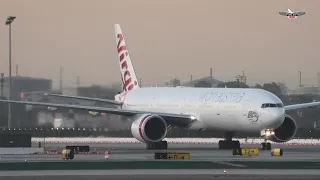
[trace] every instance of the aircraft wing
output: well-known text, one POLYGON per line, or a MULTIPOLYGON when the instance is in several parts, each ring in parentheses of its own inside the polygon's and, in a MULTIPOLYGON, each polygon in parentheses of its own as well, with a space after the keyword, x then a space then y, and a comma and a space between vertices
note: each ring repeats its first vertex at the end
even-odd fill
POLYGON ((91 101, 102 102, 115 105, 121 106, 122 104, 123 103, 114 100, 104 99, 98 98, 94 98, 79 96, 72 96, 64 95, 54 94, 46 93, 45 95, 57 97, 66 98, 74 99, 83 100, 87 100, 91 101))
POLYGON ((134 110, 127 110, 115 108, 109 108, 90 106, 86 106, 72 105, 66 104, 44 103, 38 102, 22 101, 21 101, 0 100, 0 102, 4 102, 18 104, 32 105, 39 106, 44 106, 51 107, 72 109, 90 111, 113 114, 118 115, 128 116, 128 117, 140 114, 152 114, 161 116, 167 123, 173 126, 182 127, 186 127, 196 120, 196 118, 194 115, 188 114, 167 113, 159 112, 138 111, 134 110))
POLYGON ((288 12, 279 12, 279 14, 283 16, 287 16, 288 14, 288 12))
POLYGON ((298 12, 294 13, 297 14, 299 16, 305 15, 307 13, 305 12, 298 12))
POLYGON ((320 106, 320 102, 309 102, 311 103, 307 103, 297 104, 284 106, 284 109, 287 110, 292 110, 304 108, 318 106, 320 106))

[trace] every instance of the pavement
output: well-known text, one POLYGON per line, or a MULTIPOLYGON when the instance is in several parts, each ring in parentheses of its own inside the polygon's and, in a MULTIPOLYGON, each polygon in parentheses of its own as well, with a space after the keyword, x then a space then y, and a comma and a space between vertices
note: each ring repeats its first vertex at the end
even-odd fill
MULTIPOLYGON (((191 155, 191 160, 216 161, 216 162, 225 161, 301 161, 320 162, 320 146, 299 146, 275 145, 271 148, 282 148, 285 154, 281 157, 271 156, 271 151, 265 150, 260 152, 258 156, 232 156, 232 150, 219 150, 217 145, 195 144, 190 145, 178 144, 173 144, 168 147, 167 152, 189 152, 191 155)), ((122 160, 153 160, 154 152, 163 152, 163 150, 153 151, 155 150, 146 150, 144 144, 90 144, 90 149, 102 152, 102 154, 89 154, 85 155, 81 154, 76 154, 74 159, 71 161, 106 161, 105 157, 103 153, 107 150, 109 153, 109 160, 121 161, 122 160)), ((0 155, 0 163, 6 162, 41 161, 63 161, 60 154, 52 155, 42 154, 44 155, 0 155)), ((45 147, 46 150, 62 150, 68 144, 51 144, 45 147)), ((259 148, 259 145, 242 145, 242 148, 259 148)))
MULTIPOLYGON (((181 178, 188 180, 204 179, 231 180, 281 179, 302 180, 319 180, 320 173, 318 165, 301 164, 301 168, 308 168, 306 169, 285 170, 269 169, 239 169, 247 166, 248 161, 262 162, 275 161, 304 161, 320 163, 320 146, 312 146, 300 145, 292 146, 277 144, 271 148, 282 148, 284 151, 284 155, 280 157, 271 156, 271 152, 266 150, 264 151, 260 150, 259 156, 233 156, 231 150, 219 150, 216 144, 194 144, 190 145, 184 144, 171 144, 166 152, 191 152, 191 160, 196 160, 211 161, 221 165, 228 165, 229 169, 217 169, 203 170, 199 169, 195 170, 191 169, 185 170, 172 170, 168 169, 164 170, 137 170, 67 170, 69 171, 61 170, 23 171, 1 171, 0 177, 9 177, 13 180, 38 180, 42 179, 53 180, 59 179, 62 180, 87 180, 85 179, 98 180, 112 179, 117 180, 148 180, 146 179, 161 180, 166 179, 173 180, 181 178), (235 163, 230 163, 230 161, 238 161, 235 163), (233 169, 231 169, 237 167, 238 169, 233 169)), ((109 160, 117 161, 126 160, 153 160, 154 150, 146 150, 144 144, 90 144, 91 150, 102 151, 109 151, 110 155, 109 160)), ((11 162, 17 162, 32 161, 36 162, 57 161, 63 161, 60 155, 1 155, 0 163, 11 162)), ((73 161, 107 161, 102 154, 98 155, 82 155, 78 154, 73 161)), ((68 144, 51 144, 45 147, 46 150, 62 150, 68 144)), ((242 145, 242 148, 259 148, 259 145, 242 145)))
POLYGON ((241 170, 237 169, 231 170, 226 169, 225 172, 221 170, 147 170, 149 171, 143 170, 85 170, 77 171, 79 170, 67 171, 52 171, 48 170, 42 171, 3 171, 0 173, 0 177, 4 177, 9 178, 12 180, 41 180, 45 178, 47 180, 54 180, 58 179, 63 180, 103 180, 107 179, 120 180, 147 180, 151 179, 156 180, 161 180, 165 179, 174 180, 181 178, 188 180, 208 179, 227 180, 253 180, 264 179, 264 180, 275 179, 306 180, 304 179, 313 180, 318 180, 320 173, 318 170, 250 170, 252 169, 241 170))

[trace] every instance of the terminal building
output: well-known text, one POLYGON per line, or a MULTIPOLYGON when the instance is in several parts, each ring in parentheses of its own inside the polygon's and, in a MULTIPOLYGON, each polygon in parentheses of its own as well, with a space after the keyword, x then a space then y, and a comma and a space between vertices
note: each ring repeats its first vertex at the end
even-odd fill
MULTIPOLYGON (((36 92, 52 92, 52 80, 48 79, 17 76, 11 76, 11 100, 23 100, 26 94, 32 94, 36 92)), ((11 127, 20 127, 26 125, 34 125, 33 118, 27 119, 23 111, 23 106, 15 104, 11 104, 11 112, 12 116, 11 121, 11 127)), ((0 127, 8 127, 8 105, 4 103, 0 103, 0 127)), ((9 78, 4 76, 1 81, 1 85, 0 94, 1 98, 5 99, 9 99, 9 78)))
MULTIPOLYGON (((25 77, 19 76, 12 76, 11 79, 11 99, 14 100, 22 100, 20 99, 24 97, 24 94, 28 93, 43 92, 51 92, 52 90, 52 80, 48 79, 38 78, 25 77)), ((1 90, 1 96, 7 99, 8 99, 9 95, 9 79, 8 77, 4 77, 4 84, 2 89, 1 90)))

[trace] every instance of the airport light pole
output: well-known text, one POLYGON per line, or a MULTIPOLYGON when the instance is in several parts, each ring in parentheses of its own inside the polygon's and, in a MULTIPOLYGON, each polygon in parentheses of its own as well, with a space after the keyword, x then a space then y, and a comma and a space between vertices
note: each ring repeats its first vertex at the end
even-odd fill
MULTIPOLYGON (((6 25, 10 26, 9 27, 9 93, 8 93, 9 95, 8 100, 11 100, 11 25, 14 20, 17 17, 13 16, 8 16, 6 20, 6 25)), ((8 128, 11 128, 11 103, 8 103, 8 128)))

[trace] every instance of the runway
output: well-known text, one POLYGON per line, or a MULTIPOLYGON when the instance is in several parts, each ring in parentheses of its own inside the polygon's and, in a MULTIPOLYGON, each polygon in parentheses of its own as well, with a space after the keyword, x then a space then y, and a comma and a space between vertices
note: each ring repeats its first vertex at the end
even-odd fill
MULTIPOLYGON (((142 143, 140 144, 88 144, 90 147, 90 151, 104 151, 108 150, 111 151, 115 151, 119 153, 122 152, 127 153, 128 151, 136 153, 141 153, 146 152, 146 145, 142 143)), ((218 151, 218 145, 216 144, 168 144, 168 151, 218 151)), ((272 144, 272 149, 275 148, 281 148, 285 150, 287 152, 301 152, 299 151, 308 152, 319 152, 320 154, 320 146, 312 145, 290 145, 276 144, 272 144)), ((47 150, 54 150, 52 149, 61 150, 63 149, 68 145, 76 146, 77 144, 43 144, 45 145, 43 147, 47 150)), ((260 146, 258 145, 241 145, 241 148, 260 148, 260 146)), ((78 144, 79 145, 84 145, 82 144, 78 144)))
MULTIPOLYGON (((260 150, 260 154, 257 156, 232 156, 232 150, 219 150, 217 145, 185 145, 171 144, 168 148, 167 152, 191 152, 191 160, 202 161, 301 161, 320 162, 320 146, 298 146, 276 145, 271 148, 282 148, 284 151, 284 155, 280 157, 275 157, 271 156, 271 151, 263 150, 265 151, 260 150)), ((90 144, 91 151, 109 151, 109 160, 121 161, 122 160, 130 160, 134 161, 141 160, 154 160, 154 152, 163 152, 163 150, 153 151, 155 150, 146 150, 144 144, 90 144)), ((63 161, 60 155, 0 155, 0 163, 6 162, 39 161, 63 161)), ((106 161, 106 160, 103 154, 91 155, 87 155, 77 154, 73 160, 74 161, 106 161)), ((65 144, 45 146, 47 151, 52 149, 61 150, 67 145, 65 144)), ((243 145, 242 148, 259 148, 259 145, 243 145)))
POLYGON ((158 180, 168 179, 173 180, 180 178, 188 180, 206 179, 229 180, 255 180, 262 179, 266 180, 271 179, 279 179, 304 180, 306 179, 311 180, 315 180, 319 179, 320 174, 318 170, 280 170, 282 171, 274 170, 253 170, 249 169, 243 170, 234 169, 232 170, 226 170, 226 174, 221 170, 147 170, 105 170, 69 171, 5 171, 1 172, 0 177, 6 177, 15 180, 37 180, 44 179, 44 176, 48 180, 53 180, 57 179, 64 180, 85 180, 89 179, 96 180, 112 179, 119 180, 147 180, 151 179, 158 180))

